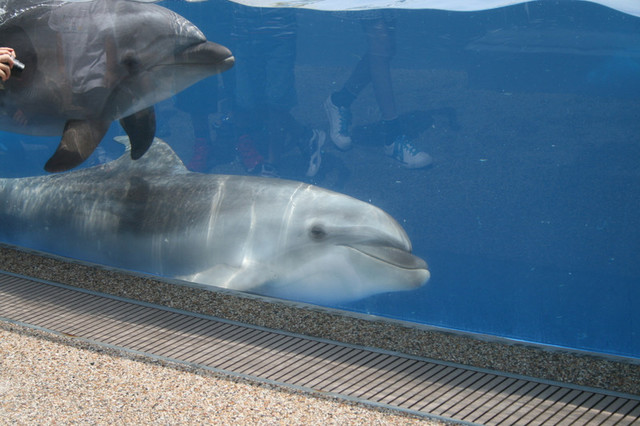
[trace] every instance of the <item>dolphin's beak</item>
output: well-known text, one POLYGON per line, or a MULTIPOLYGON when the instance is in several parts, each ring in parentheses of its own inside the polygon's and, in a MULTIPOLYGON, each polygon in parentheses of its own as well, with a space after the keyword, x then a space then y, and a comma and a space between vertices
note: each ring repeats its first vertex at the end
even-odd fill
POLYGON ((427 263, 422 259, 405 250, 399 248, 382 245, 366 244, 350 244, 345 246, 358 252, 363 255, 367 256, 395 268, 411 272, 416 276, 412 283, 417 288, 423 285, 429 280, 430 276, 427 263))
POLYGON ((230 50, 224 46, 210 41, 206 41, 189 47, 175 54, 175 65, 181 65, 213 67, 218 73, 223 72, 231 68, 234 64, 235 60, 230 50))

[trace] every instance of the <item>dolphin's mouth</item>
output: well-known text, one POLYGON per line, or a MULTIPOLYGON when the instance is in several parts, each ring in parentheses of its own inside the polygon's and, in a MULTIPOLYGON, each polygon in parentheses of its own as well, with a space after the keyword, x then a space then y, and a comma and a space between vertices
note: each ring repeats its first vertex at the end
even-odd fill
POLYGON ((203 42, 190 46, 176 53, 172 65, 182 65, 215 67, 217 72, 223 72, 229 69, 234 65, 235 59, 230 50, 224 46, 210 41, 203 42))
POLYGON ((401 269, 412 270, 428 270, 428 265, 424 260, 404 250, 395 247, 366 244, 351 244, 345 246, 361 253, 367 256, 401 269))

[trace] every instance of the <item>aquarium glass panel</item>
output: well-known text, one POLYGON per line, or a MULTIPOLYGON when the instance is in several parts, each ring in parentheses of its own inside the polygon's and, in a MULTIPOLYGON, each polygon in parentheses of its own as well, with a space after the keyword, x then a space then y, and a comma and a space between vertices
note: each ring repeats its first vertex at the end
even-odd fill
POLYGON ((286 2, 170 1, 147 3, 95 0, 65 10, 43 6, 17 7, 20 2, 5 1, 0 24, 0 43, 12 47, 25 69, 13 68, 0 93, 0 242, 217 289, 224 288, 431 326, 600 353, 640 358, 640 59, 640 9, 634 1, 449 2, 375 2, 286 2))

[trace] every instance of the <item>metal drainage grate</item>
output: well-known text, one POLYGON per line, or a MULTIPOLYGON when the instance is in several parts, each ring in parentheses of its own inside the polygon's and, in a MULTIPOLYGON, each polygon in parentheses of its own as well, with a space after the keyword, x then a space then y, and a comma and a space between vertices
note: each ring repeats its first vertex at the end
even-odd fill
POLYGON ((640 397, 519 377, 394 354, 247 326, 217 319, 68 287, 0 273, 0 317, 93 341, 171 359, 325 393, 331 393, 378 405, 468 422, 486 424, 640 424, 640 397))

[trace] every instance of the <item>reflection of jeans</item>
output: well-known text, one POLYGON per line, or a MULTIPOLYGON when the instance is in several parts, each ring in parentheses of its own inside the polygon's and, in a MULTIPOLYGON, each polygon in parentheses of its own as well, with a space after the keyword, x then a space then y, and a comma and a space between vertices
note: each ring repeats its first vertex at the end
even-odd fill
POLYGON ((246 110, 264 110, 272 108, 288 110, 296 104, 297 100, 294 71, 296 56, 296 44, 297 32, 296 11, 287 9, 251 8, 238 5, 234 11, 234 48, 236 83, 236 101, 239 108, 246 110))
POLYGON ((294 82, 294 68, 296 56, 296 38, 279 39, 268 38, 244 40, 240 41, 234 50, 236 79, 236 100, 239 107, 247 110, 262 109, 266 107, 275 107, 287 110, 293 107, 297 101, 297 97, 294 82))
MULTIPOLYGON (((356 66, 349 79, 345 85, 351 93, 357 96, 375 77, 372 73, 388 73, 389 66, 391 60, 395 54, 395 23, 394 16, 389 13, 381 13, 386 11, 371 11, 380 13, 360 20, 367 40, 367 50, 356 66)), ((384 85, 390 84, 385 82, 384 85)))
POLYGON ((238 150, 242 153, 250 140, 252 149, 257 148, 260 152, 250 158, 243 158, 248 169, 254 168, 258 157, 272 163, 277 162, 286 140, 299 140, 303 127, 292 116, 290 111, 297 101, 294 72, 296 57, 297 32, 296 11, 291 9, 261 8, 250 8, 238 5, 234 11, 233 51, 235 59, 236 87, 236 106, 234 118, 237 131, 240 136, 238 150))
MULTIPOLYGON (((372 84, 377 103, 384 121, 391 121, 397 119, 397 114, 390 69, 390 63, 395 53, 395 20, 393 11, 383 10, 373 10, 362 12, 353 12, 342 17, 346 19, 356 19, 361 22, 367 41, 367 50, 354 69, 340 92, 333 95, 332 100, 335 105, 348 108, 367 85, 372 84)), ((398 131, 390 131, 387 139, 397 136, 398 131)))

